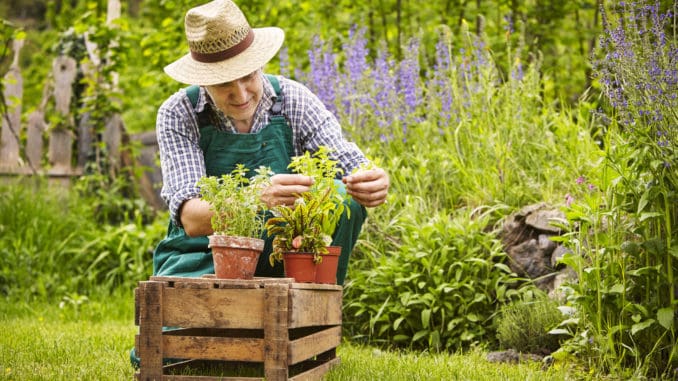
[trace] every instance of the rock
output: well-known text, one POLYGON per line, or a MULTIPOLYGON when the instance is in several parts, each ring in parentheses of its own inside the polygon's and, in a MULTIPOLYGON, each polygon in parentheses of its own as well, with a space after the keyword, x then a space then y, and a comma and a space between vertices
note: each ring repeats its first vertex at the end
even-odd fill
POLYGON ((558 245, 553 251, 551 255, 551 258, 550 263, 551 267, 555 269, 559 269, 564 267, 564 265, 558 262, 565 254, 570 253, 571 253, 571 250, 561 245, 558 245))
POLYGON ((525 224, 535 229, 546 232, 557 234, 561 233, 561 229, 554 225, 553 223, 565 221, 565 216, 560 210, 536 210, 535 212, 528 214, 525 218, 525 224))
POLYGON ((577 278, 577 274, 572 268, 566 267, 554 275, 553 281, 550 287, 549 296, 552 299, 556 300, 565 301, 567 296, 562 292, 561 287, 563 284, 576 282, 577 278))
POLYGON ((557 246, 556 242, 555 242, 550 239, 550 235, 542 234, 541 233, 538 237, 538 242, 540 250, 544 250, 542 251, 546 253, 551 253, 555 250, 557 246))
POLYGON ((489 362, 512 363, 517 363, 527 361, 536 361, 541 362, 545 356, 529 353, 520 353, 513 349, 510 349, 505 351, 496 351, 488 353, 486 358, 489 362))
POLYGON ((511 260, 509 267, 520 276, 525 276, 534 279, 552 272, 544 259, 547 253, 539 247, 539 245, 535 239, 530 240, 512 247, 507 250, 507 252, 511 260))
POLYGON ((538 287, 550 293, 553 289, 555 280, 558 274, 554 270, 564 268, 556 262, 569 250, 556 242, 551 238, 562 233, 557 224, 566 221, 564 213, 559 210, 543 202, 526 206, 506 218, 501 233, 501 238, 504 249, 510 259, 509 267, 520 276, 532 279, 538 287))

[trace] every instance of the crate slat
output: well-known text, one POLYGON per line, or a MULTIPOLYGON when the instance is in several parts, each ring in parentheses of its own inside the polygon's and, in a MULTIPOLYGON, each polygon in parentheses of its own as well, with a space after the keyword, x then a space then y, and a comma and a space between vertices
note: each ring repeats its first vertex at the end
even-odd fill
POLYGON ((260 362, 264 360, 264 340, 255 338, 248 339, 244 338, 214 337, 190 336, 178 336, 168 335, 163 337, 163 346, 164 356, 170 358, 186 358, 208 360, 239 361, 251 361, 260 362))
POLYGON ((288 360, 289 364, 295 364, 327 351, 338 346, 341 342, 341 326, 337 326, 335 327, 331 327, 319 332, 300 338, 289 343, 288 356, 288 360))
POLYGON ((327 289, 314 290, 308 289, 297 289, 291 288, 289 291, 291 309, 290 307, 289 327, 293 328, 310 326, 339 325, 342 323, 342 313, 341 309, 342 303, 342 294, 340 291, 327 289))
POLYGON ((301 373, 289 378, 289 381, 316 381, 321 379, 324 374, 328 372, 330 368, 339 364, 340 362, 340 358, 336 357, 313 368, 305 372, 301 373))
POLYGON ((258 289, 199 289, 166 287, 163 297, 163 317, 165 326, 192 327, 230 328, 263 329, 263 322, 264 300, 262 291, 258 289))

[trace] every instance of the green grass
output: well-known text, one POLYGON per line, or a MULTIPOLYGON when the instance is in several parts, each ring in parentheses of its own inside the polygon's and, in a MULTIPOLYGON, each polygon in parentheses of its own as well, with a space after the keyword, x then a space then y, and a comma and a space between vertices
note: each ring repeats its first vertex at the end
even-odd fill
POLYGON ((574 377, 563 367, 557 366, 541 371, 541 362, 527 362, 519 364, 500 364, 488 362, 485 358, 486 352, 477 349, 466 354, 449 354, 445 353, 437 354, 381 351, 375 348, 358 346, 348 343, 343 343, 339 348, 338 353, 341 358, 341 364, 330 372, 326 377, 327 381, 371 380, 405 381, 420 380, 477 380, 481 381, 516 380, 570 380, 574 377))
POLYGON ((104 300, 75 299, 81 302, 64 300, 65 304, 55 303, 31 304, 3 301, 0 311, 0 379, 5 380, 128 380, 132 378, 132 370, 129 364, 129 350, 133 344, 133 340, 136 328, 133 324, 133 301, 131 295, 117 295, 104 300))
MULTIPOLYGON (((107 297, 97 297, 59 302, 32 304, 9 301, 0 303, 0 380, 129 380, 133 378, 133 370, 129 362, 129 354, 137 329, 133 323, 133 300, 130 292, 107 297)), ((566 369, 557 365, 545 371, 540 370, 542 364, 534 362, 515 365, 490 363, 485 360, 486 353, 478 349, 466 354, 434 354, 407 352, 392 352, 345 342, 337 349, 342 363, 327 374, 326 381, 350 380, 560 380, 573 379, 566 369)))

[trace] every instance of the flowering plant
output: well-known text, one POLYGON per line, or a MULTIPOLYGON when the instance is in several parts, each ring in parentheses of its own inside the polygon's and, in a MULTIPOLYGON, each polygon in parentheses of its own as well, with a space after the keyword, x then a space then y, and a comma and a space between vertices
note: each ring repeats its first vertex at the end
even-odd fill
POLYGON ((612 116, 631 146, 637 148, 631 161, 637 166, 636 171, 645 176, 641 181, 658 183, 675 191, 678 187, 678 176, 674 167, 678 158, 676 126, 678 122, 678 69, 678 45, 675 39, 667 35, 667 26, 676 23, 676 15, 669 11, 662 13, 659 2, 640 1, 636 2, 621 2, 616 8, 617 20, 603 12, 603 25, 606 33, 601 37, 599 52, 603 56, 594 64, 594 71, 602 87, 603 93, 612 108, 612 116))
MULTIPOLYGON (((675 240, 678 217, 678 136, 676 127, 678 123, 678 41, 669 35, 677 22, 675 13, 669 10, 663 13, 661 1, 620 1, 602 10, 604 32, 597 53, 600 59, 594 62, 594 71, 608 107, 598 114, 604 127, 605 159, 599 179, 599 192, 592 192, 583 202, 571 203, 567 217, 577 228, 569 244, 580 254, 564 256, 561 262, 576 269, 578 280, 572 283, 572 300, 576 301, 582 335, 573 335, 591 340, 569 340, 567 351, 594 354, 602 364, 638 363, 638 369, 650 370, 655 376, 675 374, 676 307, 678 300, 675 292, 678 250, 675 240), (653 293, 647 293, 648 285, 652 285, 653 293)), ((577 183, 582 184, 587 180, 583 177, 577 183)))
POLYGON ((249 237, 259 237, 265 222, 265 217, 262 212, 264 205, 260 199, 260 193, 270 182, 271 170, 267 167, 261 167, 256 170, 257 174, 250 179, 246 175, 249 170, 242 164, 238 164, 230 174, 225 174, 220 177, 212 176, 202 177, 197 184, 201 191, 201 198, 210 203, 213 214, 211 220, 212 227, 215 235, 225 235, 249 237))
POLYGON ((316 264, 322 262, 322 254, 327 254, 327 246, 331 244, 332 236, 343 213, 351 209, 345 208, 345 202, 351 197, 341 190, 340 186, 335 179, 342 173, 342 169, 336 166, 337 162, 329 157, 330 150, 322 145, 314 154, 307 152, 303 155, 294 157, 288 167, 293 171, 313 178, 313 184, 309 191, 300 194, 292 207, 279 205, 272 208, 273 217, 267 221, 266 226, 269 236, 275 236, 273 242, 273 253, 269 258, 272 264, 277 260, 282 260, 282 253, 287 252, 313 253, 316 264))

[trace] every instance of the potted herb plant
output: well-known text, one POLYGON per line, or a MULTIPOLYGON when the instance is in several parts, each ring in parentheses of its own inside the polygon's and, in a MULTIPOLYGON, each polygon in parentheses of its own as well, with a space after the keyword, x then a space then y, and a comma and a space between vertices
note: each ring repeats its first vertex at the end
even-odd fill
POLYGON ((351 197, 341 190, 339 181, 334 180, 343 172, 329 156, 330 150, 322 145, 318 151, 294 157, 288 167, 294 172, 312 177, 314 181, 309 191, 300 194, 292 207, 281 205, 272 208, 273 217, 267 221, 266 226, 269 236, 273 236, 273 252, 269 258, 272 264, 276 261, 283 261, 286 275, 300 282, 336 283, 336 273, 339 255, 341 251, 341 247, 330 247, 332 236, 343 213, 351 210, 344 204, 351 197), (299 262, 304 262, 304 269, 299 274, 295 271, 299 262), (329 276, 329 278, 317 278, 316 274, 329 276))
POLYGON ((260 191, 269 184, 271 172, 270 168, 262 167, 256 170, 257 174, 250 179, 246 175, 249 170, 239 163, 230 174, 225 174, 219 177, 213 176, 206 176, 200 179, 197 185, 200 189, 202 199, 210 203, 213 212, 211 223, 214 233, 208 237, 209 241, 209 246, 212 250, 216 278, 245 279, 252 279, 261 253, 264 246, 264 241, 260 236, 265 223, 265 218, 262 212, 264 206, 260 199, 260 191))

